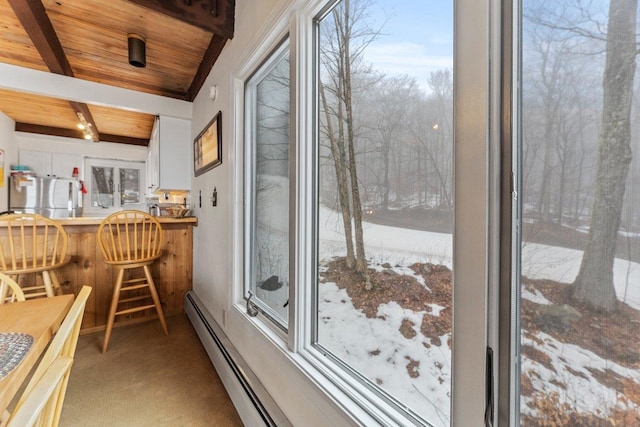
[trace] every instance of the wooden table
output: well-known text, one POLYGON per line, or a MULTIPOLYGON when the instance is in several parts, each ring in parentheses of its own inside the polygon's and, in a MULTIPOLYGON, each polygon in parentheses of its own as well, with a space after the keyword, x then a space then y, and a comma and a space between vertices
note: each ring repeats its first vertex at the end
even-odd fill
POLYGON ((0 305, 0 332, 18 332, 30 334, 34 337, 34 342, 29 351, 21 362, 13 369, 9 375, 0 380, 0 416, 11 402, 14 396, 34 366, 71 307, 74 299, 73 295, 62 295, 53 297, 36 299, 0 305))

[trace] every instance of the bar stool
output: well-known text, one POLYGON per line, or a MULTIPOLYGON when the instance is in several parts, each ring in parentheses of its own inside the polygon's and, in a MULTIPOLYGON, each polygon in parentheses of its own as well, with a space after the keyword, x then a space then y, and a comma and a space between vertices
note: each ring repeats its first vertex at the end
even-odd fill
POLYGON ((146 212, 134 210, 124 210, 112 214, 103 220, 98 228, 97 239, 106 263, 118 269, 117 277, 113 290, 113 294, 109 311, 102 352, 106 352, 113 328, 115 317, 155 308, 165 334, 169 334, 159 298, 149 267, 152 263, 162 255, 162 247, 164 243, 164 234, 160 223, 153 217, 146 212), (144 271, 144 277, 134 278, 124 280, 124 270, 131 270, 140 268, 144 271), (122 309, 118 310, 119 304, 127 304, 122 309), (125 298, 121 298, 121 292, 126 292, 125 298), (148 303, 149 297, 153 303, 148 303))
POLYGON ((71 257, 67 255, 68 235, 62 226, 57 222, 41 215, 24 213, 21 214, 12 214, 0 216, 0 234, 0 272, 4 273, 21 285, 25 298, 50 297, 62 291, 55 271, 69 262, 71 257), (25 275, 34 275, 33 284, 26 284, 19 277, 25 275), (37 282, 37 276, 42 276, 42 285, 37 282))

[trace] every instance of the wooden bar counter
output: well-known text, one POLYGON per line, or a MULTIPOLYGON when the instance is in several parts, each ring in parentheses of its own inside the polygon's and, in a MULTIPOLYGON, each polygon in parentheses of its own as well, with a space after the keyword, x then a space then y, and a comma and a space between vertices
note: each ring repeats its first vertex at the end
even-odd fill
MULTIPOLYGON (((83 217, 79 218, 58 219, 69 235, 69 242, 67 254, 71 256, 71 262, 56 271, 64 294, 77 294, 84 284, 92 286, 93 290, 87 303, 82 325, 81 333, 89 333, 105 329, 107 315, 117 271, 105 263, 96 239, 97 229, 103 218, 83 217)), ((165 242, 162 257, 152 264, 151 269, 164 311, 165 316, 183 313, 183 300, 185 293, 192 288, 193 249, 193 226, 197 226, 197 218, 193 217, 176 218, 164 217, 156 217, 163 226, 165 242)), ((127 316, 118 316, 115 326, 134 323, 157 318, 153 309, 127 316)))

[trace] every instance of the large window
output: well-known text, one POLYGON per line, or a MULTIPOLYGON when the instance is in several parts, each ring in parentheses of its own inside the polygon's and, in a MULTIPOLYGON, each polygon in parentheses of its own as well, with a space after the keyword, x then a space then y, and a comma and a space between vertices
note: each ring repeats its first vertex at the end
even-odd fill
POLYGON ((452 4, 445 1, 433 9, 414 1, 399 8, 396 1, 369 2, 343 0, 318 19, 318 71, 317 118, 319 138, 317 149, 317 300, 316 343, 336 363, 357 378, 374 393, 412 415, 415 421, 440 426, 450 425, 452 310, 453 133, 452 4))
POLYGON ((289 103, 289 43, 284 41, 247 81, 245 89, 245 179, 248 206, 245 231, 250 243, 246 246, 245 291, 253 295, 252 302, 269 318, 285 330, 288 322, 289 285, 289 103))
POLYGON ((521 46, 522 68, 518 71, 522 89, 516 102, 520 109, 519 138, 515 143, 521 183, 521 232, 516 243, 521 260, 521 273, 514 282, 515 306, 520 314, 520 329, 515 333, 519 357, 515 401, 519 406, 511 425, 540 426, 552 425, 567 426, 640 425, 640 212, 639 208, 640 184, 640 120, 636 73, 637 39, 637 1, 592 2, 523 0, 520 12, 522 17, 521 46))
MULTIPOLYGON (((238 194, 234 235, 238 246, 234 266, 236 308, 244 311, 248 329, 261 328, 260 339, 288 358, 283 370, 300 369, 340 412, 382 425, 476 425, 484 412, 484 377, 486 344, 487 246, 487 85, 488 56, 486 38, 476 34, 487 34, 487 4, 476 0, 458 0, 473 16, 462 26, 470 32, 459 37, 470 46, 469 54, 458 59, 454 71, 453 2, 377 0, 312 0, 292 5, 264 34, 260 33, 237 72, 236 99, 243 114, 242 125, 235 128, 243 140, 234 148, 244 167, 233 175, 238 194), (457 105, 463 112, 454 112, 454 79, 462 62, 468 71, 462 80, 473 96, 459 96, 457 105), (460 188, 466 202, 458 204, 460 188), (454 151, 454 134, 461 135, 454 151), (281 43, 286 33, 292 40, 281 43), (463 166, 453 168, 460 158, 463 166)), ((264 371, 261 379, 277 393, 277 386, 264 371)))

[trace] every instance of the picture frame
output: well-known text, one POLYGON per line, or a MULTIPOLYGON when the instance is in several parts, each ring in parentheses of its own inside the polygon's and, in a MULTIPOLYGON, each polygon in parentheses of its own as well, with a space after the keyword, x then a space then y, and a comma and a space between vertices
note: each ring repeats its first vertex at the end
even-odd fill
POLYGON ((221 117, 221 111, 219 111, 198 135, 194 140, 194 171, 196 177, 214 168, 222 163, 222 140, 221 117))

